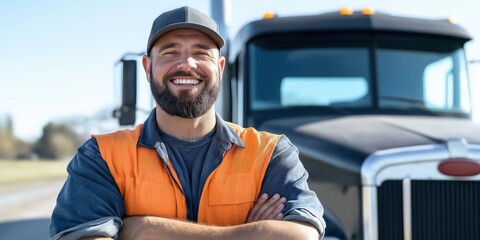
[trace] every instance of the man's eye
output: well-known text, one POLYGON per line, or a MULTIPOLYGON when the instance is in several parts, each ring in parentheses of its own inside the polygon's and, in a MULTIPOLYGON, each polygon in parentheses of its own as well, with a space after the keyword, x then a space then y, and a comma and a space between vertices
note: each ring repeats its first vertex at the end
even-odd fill
POLYGON ((168 52, 164 52, 163 55, 168 55, 166 56, 171 55, 175 55, 179 53, 175 51, 166 51, 168 52))
POLYGON ((196 52, 195 55, 204 56, 209 56, 211 55, 207 52, 196 52))

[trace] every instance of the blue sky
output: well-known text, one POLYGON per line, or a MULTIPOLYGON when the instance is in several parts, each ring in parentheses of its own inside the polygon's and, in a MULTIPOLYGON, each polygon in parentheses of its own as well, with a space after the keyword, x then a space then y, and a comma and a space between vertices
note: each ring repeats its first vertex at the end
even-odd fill
MULTIPOLYGON (((49 121, 80 118, 101 113, 108 113, 114 105, 114 80, 115 76, 114 63, 126 52, 139 52, 144 51, 153 18, 163 11, 185 5, 189 5, 209 14, 209 0, 185 1, 170 1, 84 0, 80 1, 64 0, 20 0, 14 1, 0 0, 0 119, 7 114, 13 117, 16 136, 26 140, 33 140, 41 134, 41 128, 49 121)), ((337 10, 345 6, 357 9, 372 7, 379 11, 397 15, 439 19, 455 16, 459 23, 477 39, 466 45, 468 59, 480 59, 480 16, 477 12, 480 8, 480 1, 476 0, 407 0, 401 1, 375 0, 337 0, 333 1, 301 0, 292 1, 282 0, 233 0, 232 7, 230 38, 247 22, 261 17, 264 12, 273 11, 282 16, 304 14, 311 14, 337 10)), ((480 64, 471 66, 475 89, 480 89, 480 64)), ((480 114, 480 104, 474 102, 475 111, 480 114)), ((480 90, 475 90, 476 102, 479 102, 480 90)))

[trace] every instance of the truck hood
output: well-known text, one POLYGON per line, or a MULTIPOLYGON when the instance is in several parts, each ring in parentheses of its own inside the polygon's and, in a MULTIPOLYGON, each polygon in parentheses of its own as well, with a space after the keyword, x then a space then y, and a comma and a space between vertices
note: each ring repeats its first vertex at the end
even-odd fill
POLYGON ((272 132, 285 134, 300 150, 301 155, 313 156, 317 160, 330 163, 351 169, 357 172, 368 155, 380 150, 393 148, 440 143, 450 138, 463 138, 469 143, 480 144, 480 126, 467 119, 451 118, 446 117, 412 116, 366 115, 354 115, 352 116, 330 117, 302 117, 278 119, 265 122, 260 129, 272 132))

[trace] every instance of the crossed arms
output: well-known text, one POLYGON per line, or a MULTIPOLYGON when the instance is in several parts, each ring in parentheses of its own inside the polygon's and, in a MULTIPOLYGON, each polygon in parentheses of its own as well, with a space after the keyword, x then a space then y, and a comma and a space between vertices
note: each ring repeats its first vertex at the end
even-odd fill
MULTIPOLYGON (((266 194, 262 194, 253 207, 248 216, 246 224, 225 227, 205 225, 184 221, 159 217, 145 216, 134 216, 123 219, 123 226, 120 233, 119 239, 125 239, 129 240, 142 239, 147 240, 152 239, 167 239, 171 240, 182 239, 196 239, 200 240, 205 239, 213 240, 218 239, 236 239, 240 240, 265 239, 273 239, 277 240, 286 239, 319 239, 318 231, 312 226, 306 223, 291 221, 279 221, 283 216, 281 212, 287 199, 276 194, 269 199, 266 194)), ((111 239, 113 238, 91 237, 80 239, 83 240, 96 240, 111 239)))

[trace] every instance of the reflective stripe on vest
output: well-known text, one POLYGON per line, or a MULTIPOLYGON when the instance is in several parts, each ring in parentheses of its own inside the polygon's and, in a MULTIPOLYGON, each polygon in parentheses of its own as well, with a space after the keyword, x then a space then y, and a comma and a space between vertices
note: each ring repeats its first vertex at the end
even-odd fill
MULTIPOLYGON (((143 125, 139 125, 133 130, 123 130, 111 134, 94 136, 97 140, 101 155, 107 164, 114 179, 123 197, 126 216, 139 215, 157 216, 187 220, 186 200, 179 185, 180 181, 169 159, 168 161, 169 173, 163 161, 158 155, 155 149, 145 148, 137 145, 143 125)), ((199 203, 198 222, 223 226, 228 225, 235 225, 245 223, 248 214, 259 194, 263 179, 272 154, 280 136, 264 132, 259 132, 251 128, 242 128, 236 125, 227 123, 240 137, 245 144, 245 148, 238 147, 234 144, 225 153, 221 163, 209 176, 205 183, 199 203)))

